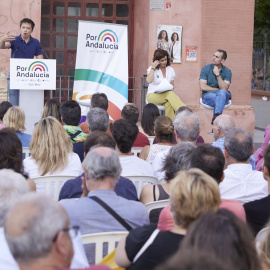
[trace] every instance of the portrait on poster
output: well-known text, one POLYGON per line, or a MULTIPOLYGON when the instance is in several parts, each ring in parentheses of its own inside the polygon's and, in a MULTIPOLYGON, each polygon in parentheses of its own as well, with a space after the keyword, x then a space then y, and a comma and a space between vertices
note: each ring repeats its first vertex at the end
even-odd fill
POLYGON ((182 26, 170 25, 158 25, 157 28, 157 48, 160 48, 165 50, 169 53, 171 60, 172 63, 181 63, 182 61, 181 57, 182 47, 182 26))

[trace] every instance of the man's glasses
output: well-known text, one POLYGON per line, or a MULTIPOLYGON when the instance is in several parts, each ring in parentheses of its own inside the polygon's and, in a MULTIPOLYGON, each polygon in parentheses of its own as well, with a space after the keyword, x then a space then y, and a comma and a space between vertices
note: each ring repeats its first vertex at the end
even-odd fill
POLYGON ((53 242, 55 242, 60 231, 69 232, 69 234, 71 238, 75 238, 78 234, 79 230, 79 226, 72 226, 68 228, 64 228, 57 232, 57 233, 53 239, 53 242))

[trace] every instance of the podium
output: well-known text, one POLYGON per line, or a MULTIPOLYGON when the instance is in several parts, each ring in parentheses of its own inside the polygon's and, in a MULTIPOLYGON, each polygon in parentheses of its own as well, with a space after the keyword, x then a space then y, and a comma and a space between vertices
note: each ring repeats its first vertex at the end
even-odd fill
POLYGON ((34 124, 40 120, 43 111, 44 103, 44 89, 49 90, 56 90, 56 60, 44 59, 22 59, 10 58, 10 89, 20 89, 19 100, 19 106, 24 110, 26 118, 25 124, 26 130, 25 132, 31 134, 34 128, 34 124))

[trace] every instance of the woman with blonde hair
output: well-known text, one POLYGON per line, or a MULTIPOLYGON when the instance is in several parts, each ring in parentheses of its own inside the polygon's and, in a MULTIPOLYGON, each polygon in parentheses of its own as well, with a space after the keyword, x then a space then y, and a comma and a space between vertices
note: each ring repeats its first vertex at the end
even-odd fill
POLYGON ((52 116, 54 117, 61 123, 60 106, 61 105, 60 102, 54 99, 51 99, 47 101, 44 107, 42 115, 42 118, 44 118, 48 116, 52 116))
POLYGON ((173 144, 173 140, 174 128, 172 121, 169 117, 165 116, 158 116, 154 122, 154 135, 156 136, 157 142, 157 143, 150 146, 148 145, 143 148, 141 153, 140 156, 141 159, 145 160, 151 164, 158 153, 164 151, 169 151, 173 144))
POLYGON ((221 201, 218 185, 214 179, 198 169, 191 169, 187 171, 182 171, 172 180, 171 185, 170 199, 174 222, 174 226, 172 230, 168 231, 160 231, 156 229, 156 225, 151 224, 138 228, 134 229, 125 237, 119 243, 116 251, 115 258, 116 262, 120 267, 124 267, 128 270, 145 269, 153 269, 158 265, 163 262, 177 251, 181 242, 184 238, 188 227, 203 214, 209 211, 216 211, 221 201), (140 248, 144 249, 143 253, 140 248))
POLYGON ((14 107, 10 107, 6 113, 3 118, 3 123, 5 126, 14 130, 21 141, 22 143, 22 147, 29 147, 29 144, 31 139, 31 135, 29 134, 24 133, 25 129, 25 114, 23 110, 20 107, 16 106, 12 106, 14 107))
POLYGON ((40 176, 51 175, 63 175, 78 176, 83 173, 81 164, 78 154, 73 153, 73 149, 72 144, 68 135, 65 131, 63 127, 57 119, 50 116, 43 119, 36 125, 31 139, 30 146, 31 157, 26 158, 24 161, 24 165, 25 171, 29 174, 31 178, 40 176))

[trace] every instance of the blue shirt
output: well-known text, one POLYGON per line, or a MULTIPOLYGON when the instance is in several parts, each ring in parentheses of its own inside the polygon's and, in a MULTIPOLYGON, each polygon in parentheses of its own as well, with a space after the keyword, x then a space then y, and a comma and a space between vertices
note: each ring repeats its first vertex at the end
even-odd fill
MULTIPOLYGON (((207 85, 214 88, 219 88, 217 78, 213 71, 214 67, 213 63, 208 65, 204 66, 201 71, 200 78, 207 81, 207 85)), ((220 75, 222 79, 227 81, 231 82, 231 80, 232 74, 230 69, 225 66, 222 65, 222 67, 220 71, 220 75)), ((209 92, 203 91, 203 93, 207 93, 209 92)))
POLYGON ((16 132, 17 136, 18 136, 22 143, 22 147, 29 147, 30 141, 31 139, 31 135, 29 134, 18 132, 16 132))
POLYGON ((26 43, 22 38, 21 35, 15 37, 15 40, 10 42, 11 46, 11 58, 23 58, 30 59, 34 58, 34 56, 42 55, 43 53, 41 49, 41 47, 40 42, 36 39, 30 36, 30 40, 26 43))
MULTIPOLYGON (((77 178, 69 180, 64 184, 60 192, 59 197, 59 201, 63 199, 80 198, 82 194, 82 190, 81 186, 82 182, 81 177, 85 175, 83 173, 82 175, 77 177, 77 178)), ((133 200, 138 201, 136 188, 132 181, 128 179, 121 176, 120 177, 115 187, 115 191, 117 195, 127 199, 129 200, 133 200)))

